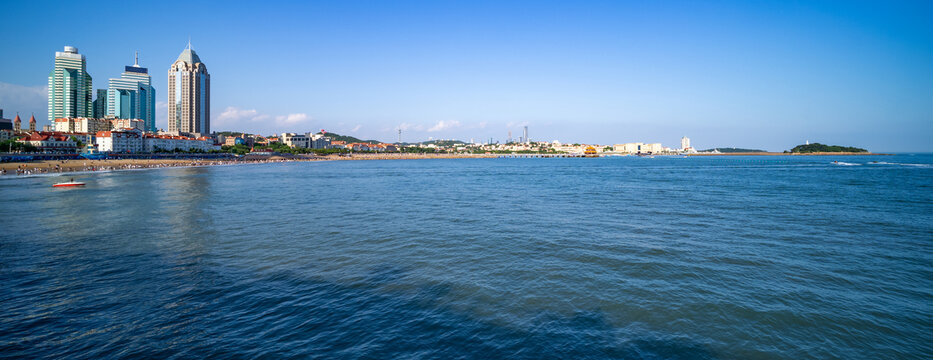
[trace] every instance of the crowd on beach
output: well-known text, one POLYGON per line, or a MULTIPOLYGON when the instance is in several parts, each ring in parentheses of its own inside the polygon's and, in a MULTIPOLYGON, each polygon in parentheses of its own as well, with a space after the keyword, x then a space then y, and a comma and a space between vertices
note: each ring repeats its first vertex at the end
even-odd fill
POLYGON ((261 159, 245 160, 240 159, 236 160, 195 160, 173 161, 155 161, 139 160, 127 162, 97 161, 81 161, 60 161, 37 163, 28 163, 18 164, 14 169, 0 168, 0 175, 34 175, 60 173, 81 171, 86 172, 106 171, 140 169, 184 167, 190 167, 255 163, 275 163, 295 161, 308 161, 312 159, 261 159))
POLYGON ((491 157, 491 155, 461 154, 396 154, 355 154, 351 156, 305 157, 296 157, 282 158, 278 157, 266 158, 247 158, 216 160, 212 159, 194 159, 180 160, 158 159, 90 160, 55 160, 39 162, 10 163, 0 164, 0 176, 7 175, 32 175, 74 172, 89 172, 123 170, 158 168, 191 167, 219 165, 275 163, 302 161, 341 160, 388 160, 411 159, 440 158, 466 158, 491 157))

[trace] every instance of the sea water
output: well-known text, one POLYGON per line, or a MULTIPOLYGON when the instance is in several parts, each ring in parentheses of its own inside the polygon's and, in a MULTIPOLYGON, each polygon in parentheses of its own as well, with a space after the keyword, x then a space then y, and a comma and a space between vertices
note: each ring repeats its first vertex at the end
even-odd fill
POLYGON ((0 177, 0 358, 466 358, 805 359, 809 358, 924 359, 933 353, 933 155, 894 156, 628 157, 588 159, 478 159, 308 162, 151 170, 73 175, 88 186, 80 189, 52 189, 56 177, 0 177))

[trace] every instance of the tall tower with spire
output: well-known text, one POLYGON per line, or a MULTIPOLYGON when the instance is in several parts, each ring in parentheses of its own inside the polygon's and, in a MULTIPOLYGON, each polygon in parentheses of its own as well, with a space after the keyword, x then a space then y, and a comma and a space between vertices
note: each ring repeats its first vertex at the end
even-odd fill
POLYGON ((29 122, 29 130, 30 132, 34 132, 37 130, 36 127, 36 120, 34 116, 35 115, 31 115, 29 122))
POLYGON ((18 112, 13 121, 13 130, 17 132, 21 131, 22 129, 22 122, 18 112))
POLYGON ((151 79, 147 68, 140 67, 138 61, 138 52, 136 52, 134 65, 126 67, 120 78, 113 78, 109 80, 109 87, 107 93, 106 115, 112 116, 123 119, 140 119, 144 121, 146 131, 156 131, 155 122, 155 91, 151 84, 151 79))
POLYGON ((210 134, 210 77, 205 64, 201 62, 200 58, 192 48, 189 40, 188 44, 168 71, 168 131, 172 133, 193 133, 205 135, 210 134))
POLYGON ((79 54, 77 48, 70 46, 65 46, 64 51, 55 53, 55 64, 48 81, 48 114, 50 122, 58 118, 79 117, 89 117, 93 115, 92 96, 92 79, 86 70, 86 60, 84 55, 79 54))

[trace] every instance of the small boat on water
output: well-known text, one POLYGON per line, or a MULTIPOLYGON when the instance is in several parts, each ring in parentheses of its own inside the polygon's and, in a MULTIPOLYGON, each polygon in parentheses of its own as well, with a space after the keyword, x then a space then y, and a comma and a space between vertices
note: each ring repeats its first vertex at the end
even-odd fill
POLYGON ((78 187, 85 186, 85 183, 81 182, 77 182, 73 179, 69 180, 71 181, 58 183, 51 185, 54 187, 78 187))

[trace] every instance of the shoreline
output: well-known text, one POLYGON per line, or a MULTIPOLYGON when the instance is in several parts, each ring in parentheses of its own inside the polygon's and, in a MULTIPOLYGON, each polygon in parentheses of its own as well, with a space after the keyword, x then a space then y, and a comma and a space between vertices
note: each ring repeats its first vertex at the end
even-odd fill
POLYGON ((117 171, 150 169, 196 167, 294 162, 317 161, 387 160, 449 159, 462 158, 492 158, 492 155, 452 154, 395 154, 357 154, 349 157, 339 156, 289 155, 262 156, 248 155, 242 158, 230 159, 116 159, 94 160, 83 159, 61 160, 46 160, 27 162, 14 162, 0 163, 0 177, 20 177, 77 173, 88 174, 117 171))
MULTIPOLYGON (((419 154, 403 153, 371 154, 367 153, 348 156, 284 155, 266 156, 248 155, 242 158, 228 159, 119 159, 93 160, 82 159, 68 160, 47 160, 28 162, 16 162, 0 163, 0 177, 11 177, 79 173, 88 174, 127 170, 235 165, 312 161, 350 161, 373 160, 412 160, 435 159, 469 159, 498 158, 502 154, 419 154)), ((895 154, 873 153, 816 153, 796 154, 768 152, 750 153, 692 154, 684 154, 688 156, 871 156, 877 155, 884 156, 895 154)))
POLYGON ((0 163, 0 177, 24 177, 42 175, 54 175, 75 173, 88 174, 119 171, 169 168, 178 168, 249 164, 300 161, 322 161, 318 159, 273 159, 246 159, 224 160, 190 159, 124 159, 90 160, 83 159, 77 160, 48 160, 29 162, 18 162, 0 163))

